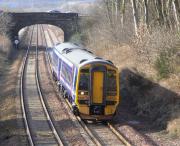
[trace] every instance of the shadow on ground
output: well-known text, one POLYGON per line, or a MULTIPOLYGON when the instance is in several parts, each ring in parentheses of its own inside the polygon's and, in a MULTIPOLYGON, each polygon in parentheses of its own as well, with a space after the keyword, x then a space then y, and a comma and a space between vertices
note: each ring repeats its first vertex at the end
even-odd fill
POLYGON ((180 109, 180 96, 172 91, 163 87, 158 84, 151 81, 143 77, 137 73, 128 69, 124 69, 120 74, 121 78, 120 79, 120 94, 122 99, 120 105, 118 106, 117 113, 114 119, 115 124, 116 123, 126 123, 130 121, 136 125, 136 121, 140 120, 147 124, 145 129, 141 127, 143 125, 139 124, 138 128, 143 129, 145 133, 148 132, 165 130, 169 121, 179 117, 178 116, 180 109))

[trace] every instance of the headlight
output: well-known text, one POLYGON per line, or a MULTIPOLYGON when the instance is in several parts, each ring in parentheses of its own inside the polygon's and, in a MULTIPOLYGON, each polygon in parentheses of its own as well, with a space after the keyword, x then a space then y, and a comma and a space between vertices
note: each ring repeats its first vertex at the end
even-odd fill
POLYGON ((88 95, 88 92, 86 91, 78 91, 78 95, 85 96, 83 95, 88 95))

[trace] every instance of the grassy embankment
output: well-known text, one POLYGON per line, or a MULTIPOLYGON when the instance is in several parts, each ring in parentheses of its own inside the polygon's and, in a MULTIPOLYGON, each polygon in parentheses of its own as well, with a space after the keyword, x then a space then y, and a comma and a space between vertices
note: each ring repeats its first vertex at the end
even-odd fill
MULTIPOLYGON (((22 124, 18 124, 19 120, 20 122, 20 117, 19 117, 21 114, 19 110, 20 110, 20 101, 19 96, 17 92, 18 75, 18 71, 21 64, 21 61, 23 52, 22 50, 18 50, 13 48, 11 42, 8 37, 0 35, 0 108, 0 138, 0 145, 20 145, 20 139, 24 141, 24 132, 21 128, 22 124), (21 139, 21 135, 22 137, 23 139, 21 139)), ((26 36, 26 32, 25 31, 23 36, 22 34, 22 37, 26 36)), ((27 40, 23 39, 21 39, 25 41, 27 40)))
POLYGON ((16 123, 15 121, 16 117, 16 113, 15 96, 13 91, 15 91, 14 87, 16 83, 14 81, 13 77, 14 77, 13 73, 15 73, 12 71, 16 69, 14 68, 12 68, 14 61, 13 63, 13 59, 11 55, 11 47, 12 49, 10 42, 7 37, 3 36, 0 36, 0 90, 1 88, 0 95, 0 130, 0 141, 2 141, 11 138, 12 135, 14 135, 13 132, 16 127, 16 123))
MULTIPOLYGON (((166 130, 172 137, 180 136, 180 75, 180 39, 179 41, 180 35, 176 30, 167 30, 166 28, 156 27, 150 30, 143 25, 139 27, 139 37, 133 37, 133 25, 128 21, 124 26, 124 30, 119 26, 120 22, 116 23, 113 28, 108 24, 106 19, 101 14, 97 14, 85 22, 81 23, 82 30, 80 34, 77 34, 72 37, 72 41, 82 43, 93 51, 97 55, 112 61, 119 69, 121 76, 121 95, 124 102, 128 102, 130 108, 136 115, 148 118, 152 125, 156 129, 166 130)), ((131 17, 125 16, 127 18, 131 17)))

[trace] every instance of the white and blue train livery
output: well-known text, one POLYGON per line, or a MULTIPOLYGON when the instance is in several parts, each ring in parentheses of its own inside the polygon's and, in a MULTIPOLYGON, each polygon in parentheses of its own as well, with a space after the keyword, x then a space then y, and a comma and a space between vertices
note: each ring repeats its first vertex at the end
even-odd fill
POLYGON ((71 104, 73 108, 74 113, 79 115, 83 119, 107 120, 112 118, 114 114, 119 103, 119 76, 118 71, 111 61, 105 60, 101 58, 96 56, 86 49, 82 47, 77 44, 71 43, 62 43, 55 46, 52 50, 51 60, 51 64, 53 69, 53 76, 54 80, 58 83, 59 87, 62 91, 64 96, 68 99, 71 104))

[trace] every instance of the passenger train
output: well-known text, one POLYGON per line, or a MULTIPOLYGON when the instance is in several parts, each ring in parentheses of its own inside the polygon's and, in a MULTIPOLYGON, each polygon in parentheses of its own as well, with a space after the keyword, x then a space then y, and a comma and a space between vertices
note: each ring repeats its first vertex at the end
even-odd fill
POLYGON ((108 120, 112 119, 116 111, 116 109, 119 103, 120 98, 119 93, 119 77, 118 70, 111 61, 102 59, 102 58, 96 56, 91 52, 77 44, 71 43, 63 43, 55 45, 52 49, 51 58, 51 64, 53 72, 53 76, 54 80, 58 83, 59 88, 63 93, 64 97, 67 98, 72 107, 72 109, 75 115, 79 115, 82 119, 97 120, 102 120, 100 121, 108 120))

